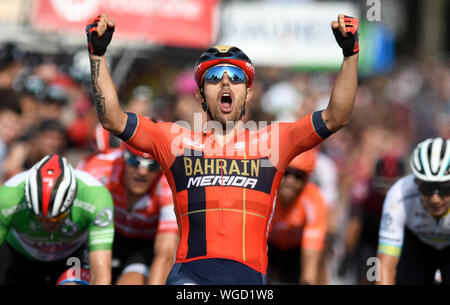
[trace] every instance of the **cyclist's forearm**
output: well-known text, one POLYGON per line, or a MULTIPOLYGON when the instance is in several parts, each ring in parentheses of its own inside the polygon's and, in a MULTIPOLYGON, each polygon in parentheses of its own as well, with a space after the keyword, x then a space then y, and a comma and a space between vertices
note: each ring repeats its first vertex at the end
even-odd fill
POLYGON ((155 257, 151 265, 149 277, 147 283, 149 285, 164 285, 166 281, 168 275, 173 265, 173 256, 158 256, 160 257, 155 257))
POLYGON ((334 132, 345 126, 349 122, 356 96, 357 88, 357 79, 358 73, 357 69, 358 65, 358 54, 344 58, 341 68, 339 72, 332 90, 330 100, 327 108, 322 113, 322 117, 327 127, 330 131, 334 132))
POLYGON ((174 232, 161 232, 156 235, 154 244, 154 248, 155 256, 152 263, 150 268, 150 272, 147 284, 161 285, 165 284, 168 275, 173 265, 174 261, 174 257, 176 249, 178 242, 178 233, 174 232))
POLYGON ((90 54, 91 71, 92 93, 93 100, 96 108, 98 118, 103 127, 114 134, 120 134, 124 129, 126 124, 127 116, 121 108, 115 87, 110 75, 110 73, 106 61, 105 56, 98 56, 90 54))
POLYGON ((399 259, 398 257, 390 256, 391 255, 381 254, 379 253, 377 256, 379 260, 380 264, 380 281, 375 282, 378 285, 393 285, 395 284, 396 272, 399 259))
POLYGON ((308 284, 313 285, 317 284, 318 280, 319 269, 321 254, 322 256, 322 251, 318 250, 306 249, 302 249, 301 258, 301 266, 302 271, 300 277, 300 284, 308 284))
POLYGON ((111 257, 112 255, 110 250, 100 250, 94 251, 89 253, 90 275, 90 285, 111 285, 111 257))

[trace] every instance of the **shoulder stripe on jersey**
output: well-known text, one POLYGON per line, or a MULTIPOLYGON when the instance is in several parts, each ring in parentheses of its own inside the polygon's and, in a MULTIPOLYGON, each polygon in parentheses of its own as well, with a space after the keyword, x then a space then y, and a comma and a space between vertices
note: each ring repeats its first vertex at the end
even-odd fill
POLYGON ((326 125, 323 120, 321 114, 323 110, 319 111, 317 111, 312 114, 312 123, 315 131, 320 137, 324 139, 330 136, 332 133, 326 126, 326 125))
POLYGON ((4 183, 5 186, 14 187, 18 186, 20 184, 25 181, 29 174, 29 170, 25 171, 15 175, 9 179, 4 183))
POLYGON ((74 171, 76 178, 77 178, 84 182, 86 185, 91 186, 103 186, 100 181, 99 181, 90 174, 84 171, 79 170, 75 169, 74 171))
POLYGON ((380 242, 378 248, 377 252, 380 253, 391 255, 391 256, 400 257, 402 247, 395 245, 388 244, 386 243, 380 242))
POLYGON ((124 141, 127 141, 131 139, 135 132, 137 128, 138 122, 138 118, 136 114, 134 113, 126 112, 127 116, 128 116, 125 128, 123 132, 121 134, 117 135, 117 137, 124 141))

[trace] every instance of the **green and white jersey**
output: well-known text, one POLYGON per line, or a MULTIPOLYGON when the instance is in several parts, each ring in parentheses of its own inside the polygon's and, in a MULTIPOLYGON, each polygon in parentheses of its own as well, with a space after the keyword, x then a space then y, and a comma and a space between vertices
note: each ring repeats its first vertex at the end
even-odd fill
POLYGON ((104 250, 112 250, 114 233, 113 212, 113 200, 108 190, 98 181, 85 171, 74 170, 78 185, 76 198, 70 210, 70 215, 64 220, 60 229, 52 233, 47 232, 36 220, 33 213, 27 206, 25 199, 25 181, 28 175, 28 170, 12 177, 0 188, 0 245, 6 240, 16 250, 30 258, 41 261, 56 261, 68 257, 84 243, 88 240, 89 251, 104 250))

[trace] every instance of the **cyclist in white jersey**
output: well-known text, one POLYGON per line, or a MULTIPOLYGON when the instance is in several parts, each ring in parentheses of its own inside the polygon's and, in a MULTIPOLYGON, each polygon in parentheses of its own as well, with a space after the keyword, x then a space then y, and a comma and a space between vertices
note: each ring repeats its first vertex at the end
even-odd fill
POLYGON ((378 255, 380 262, 380 279, 376 284, 432 284, 436 271, 440 270, 443 284, 450 284, 450 139, 435 138, 426 140, 417 145, 410 159, 410 164, 413 174, 404 177, 395 183, 389 191, 384 202, 379 234, 378 255))

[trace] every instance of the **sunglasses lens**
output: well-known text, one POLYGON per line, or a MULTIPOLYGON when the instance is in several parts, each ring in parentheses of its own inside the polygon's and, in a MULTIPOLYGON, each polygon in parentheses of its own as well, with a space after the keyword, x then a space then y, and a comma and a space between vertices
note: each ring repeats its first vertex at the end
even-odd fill
POLYGON ((418 188, 419 192, 423 195, 429 197, 435 194, 436 192, 439 196, 444 197, 449 196, 450 194, 450 187, 440 187, 431 185, 421 184, 420 184, 418 188))
POLYGON ((126 159, 127 164, 131 166, 136 168, 139 167, 140 163, 140 162, 137 158, 136 156, 130 156, 130 157, 126 159))
POLYGON ((306 178, 306 174, 304 172, 297 170, 295 170, 287 169, 284 175, 287 176, 291 175, 295 177, 298 180, 302 180, 306 178))
POLYGON ((445 197, 450 196, 450 188, 441 188, 440 190, 439 188, 439 192, 440 196, 445 197))
POLYGON ((232 83, 245 83, 247 79, 246 78, 245 72, 241 69, 237 67, 231 66, 214 66, 206 72, 204 79, 206 82, 215 83, 219 82, 222 78, 224 73, 226 72, 229 78, 232 83))
POLYGON ((160 170, 160 166, 159 165, 156 161, 152 159, 148 159, 132 155, 130 155, 126 160, 127 164, 135 168, 144 167, 150 171, 156 171, 160 170))
POLYGON ((53 218, 48 218, 35 215, 36 220, 40 222, 49 223, 55 223, 59 222, 65 218, 68 214, 68 212, 66 212, 62 214, 53 218))

